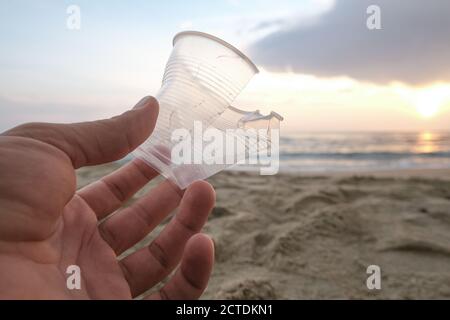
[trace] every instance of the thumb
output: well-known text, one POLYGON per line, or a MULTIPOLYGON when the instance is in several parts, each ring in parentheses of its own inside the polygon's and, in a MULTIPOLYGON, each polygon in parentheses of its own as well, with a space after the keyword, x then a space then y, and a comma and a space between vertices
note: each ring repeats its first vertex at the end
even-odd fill
POLYGON ((120 159, 129 153, 146 140, 153 130, 157 119, 159 108, 157 100, 152 97, 145 97, 132 109, 118 116, 109 119, 87 122, 68 124, 30 123, 19 126, 4 133, 5 135, 14 136, 22 136, 38 140, 52 145, 64 152, 71 160, 75 169, 84 166, 105 163, 120 159))

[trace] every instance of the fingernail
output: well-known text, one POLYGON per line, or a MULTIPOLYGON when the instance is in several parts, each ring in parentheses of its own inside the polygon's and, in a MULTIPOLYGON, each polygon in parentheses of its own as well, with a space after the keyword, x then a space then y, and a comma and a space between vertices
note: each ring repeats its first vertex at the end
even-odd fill
POLYGON ((208 235, 207 235, 210 239, 212 243, 213 253, 214 251, 214 255, 215 257, 216 247, 216 242, 212 236, 208 235))
POLYGON ((150 97, 151 96, 147 96, 143 98, 132 108, 134 109, 138 109, 144 107, 147 103, 150 97))
POLYGON ((216 245, 216 243, 214 239, 211 235, 205 233, 201 233, 204 235, 208 238, 209 238, 214 248, 216 245))

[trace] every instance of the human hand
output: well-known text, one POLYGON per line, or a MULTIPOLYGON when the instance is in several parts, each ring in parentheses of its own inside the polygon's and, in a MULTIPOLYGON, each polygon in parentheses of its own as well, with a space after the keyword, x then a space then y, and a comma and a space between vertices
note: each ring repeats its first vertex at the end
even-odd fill
POLYGON ((144 98, 134 109, 119 116, 106 120, 73 124, 56 124, 32 123, 19 126, 0 135, 0 298, 23 299, 125 299, 136 297, 167 277, 176 266, 181 263, 174 276, 157 292, 145 298, 152 299, 194 299, 200 297, 206 286, 213 266, 214 248, 211 239, 200 232, 215 202, 214 189, 204 181, 194 182, 184 193, 169 181, 164 181, 129 207, 122 209, 99 223, 99 221, 112 213, 158 173, 137 158, 109 175, 76 192, 76 168, 104 163, 120 159, 142 143, 152 133, 158 113, 158 104, 154 98, 144 98), (178 212, 151 244, 120 260, 116 257, 141 240, 178 206, 178 212), (81 271, 81 289, 68 290, 66 268, 70 265, 78 265, 81 271))

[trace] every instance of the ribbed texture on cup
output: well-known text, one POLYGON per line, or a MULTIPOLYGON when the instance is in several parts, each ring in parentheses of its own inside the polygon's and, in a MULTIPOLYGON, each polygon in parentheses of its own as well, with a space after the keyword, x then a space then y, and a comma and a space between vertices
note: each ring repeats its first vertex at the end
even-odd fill
POLYGON ((205 127, 210 124, 223 113, 240 92, 247 83, 235 84, 223 73, 199 59, 180 55, 172 56, 166 67, 163 79, 163 85, 156 97, 160 104, 160 114, 155 132, 159 133, 154 135, 153 142, 160 144, 170 144, 170 137, 174 129, 180 128, 191 129, 194 121, 200 119, 205 127))
POLYGON ((240 92, 246 84, 236 83, 229 79, 227 77, 223 72, 221 72, 215 67, 210 66, 205 62, 199 59, 186 56, 179 55, 172 58, 167 64, 163 79, 163 83, 174 81, 194 81, 204 86, 213 95, 218 99, 222 99, 224 104, 229 105, 240 92))

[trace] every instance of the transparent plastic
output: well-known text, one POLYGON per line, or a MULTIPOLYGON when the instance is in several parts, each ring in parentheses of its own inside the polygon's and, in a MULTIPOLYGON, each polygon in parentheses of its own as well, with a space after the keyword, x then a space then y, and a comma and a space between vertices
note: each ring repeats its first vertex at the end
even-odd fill
MULTIPOLYGON (((173 141, 173 134, 175 130, 183 128, 188 132, 194 134, 195 123, 201 122, 203 131, 213 127, 234 137, 237 145, 242 144, 242 152, 235 157, 233 163, 241 162, 249 157, 251 153, 258 152, 270 146, 270 135, 266 138, 254 140, 253 145, 245 143, 249 139, 229 129, 246 128, 264 129, 279 128, 279 122, 282 118, 275 113, 265 116, 261 115, 258 111, 246 112, 230 106, 234 100, 258 71, 257 67, 243 54, 231 45, 220 39, 204 33, 192 31, 178 33, 174 38, 172 53, 167 63, 161 87, 156 96, 160 106, 160 110, 156 126, 151 136, 132 153, 137 157, 143 160, 167 178, 171 180, 182 189, 186 188, 192 181, 204 179, 228 167, 230 163, 212 163, 206 160, 201 163, 179 163, 172 160, 171 155, 172 148, 180 141, 173 141)), ((202 154, 203 150, 197 145, 193 144, 190 151, 193 155, 202 154)))

